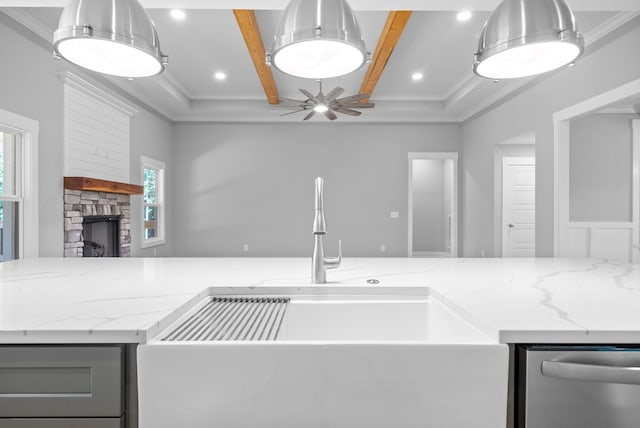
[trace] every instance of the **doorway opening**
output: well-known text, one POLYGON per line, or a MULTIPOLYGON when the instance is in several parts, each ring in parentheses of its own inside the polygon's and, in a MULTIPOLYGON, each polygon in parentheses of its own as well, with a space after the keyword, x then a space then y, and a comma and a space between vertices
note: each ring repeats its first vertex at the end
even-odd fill
POLYGON ((640 78, 627 84, 584 101, 554 114, 555 137, 554 142, 555 170, 554 257, 589 257, 636 263, 640 261, 640 163, 640 78))
POLYGON ((458 223, 458 153, 454 152, 444 153, 409 153, 408 200, 408 257, 457 257, 458 251, 458 235, 457 231, 458 223))

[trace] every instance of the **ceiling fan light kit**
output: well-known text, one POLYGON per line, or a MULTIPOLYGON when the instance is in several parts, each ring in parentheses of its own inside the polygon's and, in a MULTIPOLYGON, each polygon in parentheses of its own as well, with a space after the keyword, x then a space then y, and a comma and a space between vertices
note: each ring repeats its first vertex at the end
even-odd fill
POLYGON ((505 79, 527 77, 547 72, 572 63, 581 55, 584 49, 584 39, 578 31, 573 13, 563 0, 503 0, 485 24, 480 37, 477 51, 474 56, 473 72, 482 77, 493 79, 505 79))
POLYGON ((116 76, 134 78, 154 76, 164 71, 169 59, 161 53, 159 40, 154 24, 144 9, 137 0, 70 0, 62 12, 58 27, 53 36, 53 47, 55 55, 84 68, 101 73, 116 76))
POLYGON ((282 116, 304 111, 309 111, 303 119, 304 121, 308 120, 317 113, 322 113, 331 121, 337 119, 336 112, 353 116, 360 116, 361 112, 354 109, 361 108, 371 108, 375 107, 375 103, 362 101, 369 98, 370 94, 362 93, 338 98, 345 90, 338 86, 325 95, 322 91, 322 82, 318 80, 319 86, 319 92, 315 96, 305 89, 299 89, 302 94, 307 98, 303 101, 288 99, 299 104, 298 109, 281 115, 282 116))
POLYGON ((323 79, 341 76, 353 72, 367 62, 368 55, 358 23, 352 10, 345 0, 292 0, 285 9, 274 37, 272 50, 266 54, 266 63, 284 73, 302 78, 323 79))

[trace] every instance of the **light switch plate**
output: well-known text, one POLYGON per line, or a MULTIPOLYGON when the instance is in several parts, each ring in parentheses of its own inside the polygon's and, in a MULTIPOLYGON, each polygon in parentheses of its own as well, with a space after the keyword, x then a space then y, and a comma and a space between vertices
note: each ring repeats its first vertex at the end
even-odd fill
POLYGON ((394 218, 395 219, 399 218, 399 212, 397 211, 391 211, 390 214, 390 218, 394 218))

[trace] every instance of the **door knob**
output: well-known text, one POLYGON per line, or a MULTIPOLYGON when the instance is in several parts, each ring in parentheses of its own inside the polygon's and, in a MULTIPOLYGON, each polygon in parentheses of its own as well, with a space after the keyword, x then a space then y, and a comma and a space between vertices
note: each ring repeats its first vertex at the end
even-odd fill
POLYGON ((508 224, 509 229, 510 228, 513 228, 515 226, 512 224, 508 224))

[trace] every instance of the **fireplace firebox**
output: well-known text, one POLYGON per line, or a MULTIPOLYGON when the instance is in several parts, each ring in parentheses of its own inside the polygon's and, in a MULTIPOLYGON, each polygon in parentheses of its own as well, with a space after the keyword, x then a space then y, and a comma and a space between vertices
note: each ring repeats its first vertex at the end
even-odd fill
POLYGON ((83 257, 119 257, 120 216, 85 216, 83 220, 83 227, 82 236, 84 244, 83 249, 83 257))

